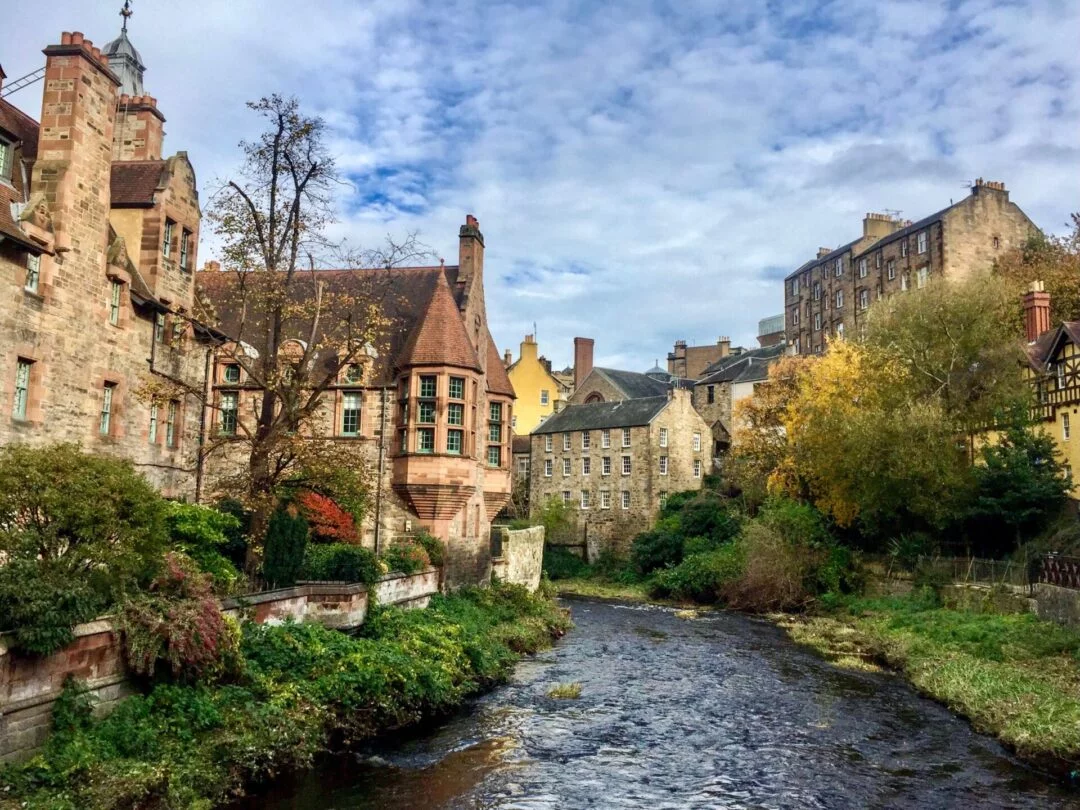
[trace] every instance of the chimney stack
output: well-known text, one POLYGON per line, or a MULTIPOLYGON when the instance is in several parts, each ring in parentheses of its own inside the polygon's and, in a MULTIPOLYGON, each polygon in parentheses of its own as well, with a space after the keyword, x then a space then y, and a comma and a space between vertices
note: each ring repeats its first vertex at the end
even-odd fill
POLYGON ((459 259, 458 282, 468 286, 474 277, 482 280, 484 255, 484 239, 479 227, 478 220, 471 214, 467 214, 465 224, 459 228, 459 259))
POLYGON ((1033 281, 1028 292, 1023 296, 1023 304, 1026 340, 1030 343, 1034 342, 1051 328, 1050 319, 1050 295, 1044 291, 1044 285, 1042 281, 1033 281))
POLYGON ((504 353, 504 357, 503 359, 505 368, 508 368, 513 364, 513 359, 511 350, 506 349, 504 353))
POLYGON ((727 358, 730 354, 730 338, 727 336, 721 336, 718 342, 718 346, 720 350, 720 358, 727 358))
POLYGON ((579 387, 592 370, 593 364, 594 338, 574 337, 574 381, 575 389, 579 387))
POLYGON ((817 253, 817 258, 819 259, 830 253, 832 249, 827 247, 819 247, 817 253))

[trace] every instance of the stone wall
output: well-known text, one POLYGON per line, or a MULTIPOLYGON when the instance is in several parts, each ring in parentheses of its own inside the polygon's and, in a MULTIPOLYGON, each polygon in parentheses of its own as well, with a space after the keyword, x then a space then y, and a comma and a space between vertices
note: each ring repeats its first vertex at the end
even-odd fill
POLYGON ((1044 583, 1039 583, 1034 586, 1035 594, 1035 611, 1040 618, 1054 621, 1072 627, 1080 627, 1080 591, 1056 586, 1044 583))
MULTIPOLYGON (((10 650, 4 636, 0 634, 0 762, 24 759, 43 743, 50 730, 52 706, 69 675, 85 683, 97 700, 96 712, 105 714, 119 701, 132 693, 123 663, 121 648, 111 622, 106 619, 76 626, 74 643, 47 657, 27 656, 10 650)), ((364 623, 369 603, 368 587, 359 583, 308 583, 223 601, 222 612, 246 620, 279 625, 288 619, 314 622, 338 629, 350 629, 364 623)), ((382 577, 374 587, 379 604, 416 608, 426 607, 432 595, 439 591, 439 570, 431 568, 413 575, 393 574, 382 577)))
POLYGON ((524 585, 534 592, 539 586, 541 576, 544 541, 544 526, 535 526, 526 529, 512 530, 502 527, 493 527, 492 531, 501 533, 501 555, 492 560, 492 574, 501 581, 524 585))

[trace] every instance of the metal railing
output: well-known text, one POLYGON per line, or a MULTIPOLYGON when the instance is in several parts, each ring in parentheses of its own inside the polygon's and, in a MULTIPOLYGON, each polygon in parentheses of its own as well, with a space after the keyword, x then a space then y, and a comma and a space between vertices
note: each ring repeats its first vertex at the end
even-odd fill
POLYGON ((1060 587, 1080 590, 1080 558, 1065 556, 1057 554, 1047 554, 1042 559, 1042 563, 1038 572, 1038 582, 1054 585, 1060 587))

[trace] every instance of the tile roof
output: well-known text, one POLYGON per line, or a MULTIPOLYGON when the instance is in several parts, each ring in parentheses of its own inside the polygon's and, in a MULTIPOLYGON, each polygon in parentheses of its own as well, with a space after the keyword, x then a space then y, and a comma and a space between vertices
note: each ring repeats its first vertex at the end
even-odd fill
POLYGON ((486 370, 487 392, 515 397, 516 394, 508 376, 501 357, 489 331, 487 337, 488 346, 486 364, 486 370))
POLYGON ((570 431, 641 426, 647 424, 666 407, 670 400, 666 395, 643 398, 638 398, 607 402, 569 405, 532 431, 531 435, 538 435, 570 431))
POLYGON ((1060 323, 1057 327, 1046 332, 1035 341, 1027 346, 1027 357, 1032 368, 1038 372, 1046 371, 1048 363, 1052 360, 1062 338, 1068 338, 1075 346, 1080 346, 1080 321, 1068 321, 1060 323))
POLYGON ((626 399, 633 399, 665 395, 669 385, 665 382, 659 381, 641 373, 598 367, 594 367, 593 371, 601 374, 613 385, 622 392, 626 399))
POLYGON ((25 203, 29 196, 23 182, 22 166, 26 165, 28 177, 37 152, 39 127, 38 123, 7 101, 0 99, 0 128, 6 136, 14 139, 15 143, 11 184, 0 182, 0 234, 28 247, 40 250, 40 246, 33 243, 21 229, 13 214, 12 203, 25 203))
POLYGON ((32 162, 36 159, 40 127, 38 122, 8 101, 0 99, 0 127, 6 134, 15 138, 20 144, 23 159, 32 162))
POLYGON ((397 361, 400 367, 432 365, 445 365, 477 370, 481 368, 476 352, 471 343, 459 310, 443 274, 439 274, 426 306, 418 322, 420 328, 413 328, 397 361))
POLYGON ((148 160, 146 161, 127 161, 113 162, 111 166, 111 207, 140 207, 153 205, 155 193, 167 184, 165 176, 167 160, 148 160))

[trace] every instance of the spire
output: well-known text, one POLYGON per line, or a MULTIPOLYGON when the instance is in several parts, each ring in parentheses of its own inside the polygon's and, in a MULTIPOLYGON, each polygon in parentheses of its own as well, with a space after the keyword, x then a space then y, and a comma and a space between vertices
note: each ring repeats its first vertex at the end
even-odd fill
POLYGON ((120 36, 105 45, 102 51, 108 58, 110 68, 121 78, 120 94, 135 97, 144 95, 143 84, 144 65, 139 54, 128 38, 128 22, 133 13, 130 0, 125 0, 120 13, 123 19, 120 36))

